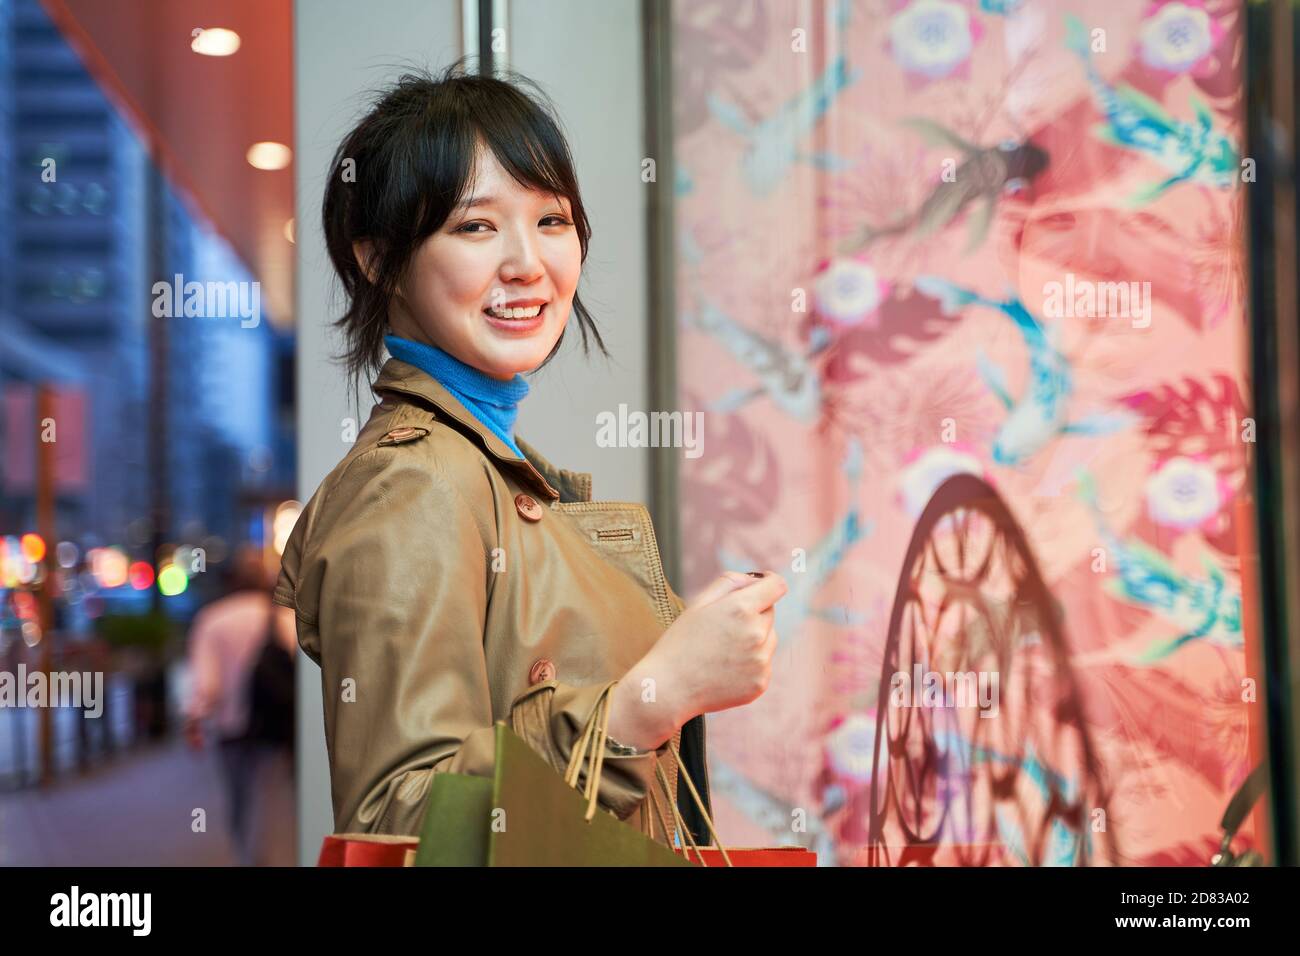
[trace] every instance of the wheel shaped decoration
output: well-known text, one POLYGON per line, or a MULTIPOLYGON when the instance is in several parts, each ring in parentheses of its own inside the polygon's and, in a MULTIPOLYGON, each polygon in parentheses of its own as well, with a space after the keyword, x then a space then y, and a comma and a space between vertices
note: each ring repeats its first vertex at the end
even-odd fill
POLYGON ((1062 614, 1043 581, 1022 530, 995 491, 976 475, 951 476, 936 490, 917 523, 901 573, 886 641, 879 691, 870 805, 867 865, 1114 865, 1118 857, 1103 778, 1085 723, 1079 689, 1068 658, 1062 614))

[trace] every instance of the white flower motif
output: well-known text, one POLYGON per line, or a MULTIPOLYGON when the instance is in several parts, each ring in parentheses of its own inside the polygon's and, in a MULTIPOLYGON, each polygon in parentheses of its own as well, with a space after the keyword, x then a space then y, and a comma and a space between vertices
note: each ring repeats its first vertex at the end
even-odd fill
POLYGON ((815 281, 815 290, 819 313, 829 320, 846 325, 859 324, 879 307, 882 296, 883 285, 875 270, 865 263, 855 259, 837 259, 815 281))
POLYGON ((839 776, 862 783, 870 782, 874 757, 875 719, 861 714, 854 714, 849 716, 825 737, 825 748, 832 770, 839 776))
POLYGON ((917 0, 894 16, 889 26, 889 35, 894 58, 903 69, 933 78, 945 77, 970 57, 975 38, 969 13, 965 7, 953 0, 917 0))
POLYGON ((1149 512, 1154 520, 1167 526, 1183 529, 1193 528, 1201 525, 1218 512, 1222 502, 1217 473, 1209 465, 1184 457, 1173 457, 1148 478, 1146 488, 1149 512))
POLYGON ((1139 34, 1141 58, 1148 66, 1174 73, 1186 73, 1211 51, 1214 41, 1211 19, 1204 9, 1177 2, 1164 5, 1144 22, 1139 34))
POLYGON ((982 464, 975 455, 943 446, 935 446, 923 453, 909 466, 902 471, 900 482, 904 509, 912 519, 919 517, 935 491, 945 480, 955 474, 968 473, 979 476, 983 474, 982 464))

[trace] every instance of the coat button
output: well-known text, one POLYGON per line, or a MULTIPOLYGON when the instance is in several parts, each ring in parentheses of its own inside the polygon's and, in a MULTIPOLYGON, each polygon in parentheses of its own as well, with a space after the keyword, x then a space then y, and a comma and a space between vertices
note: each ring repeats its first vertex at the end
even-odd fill
POLYGON ((526 494, 518 494, 514 499, 519 514, 528 521, 535 522, 540 521, 543 515, 543 510, 540 504, 533 498, 526 494))
POLYGON ((401 426, 391 430, 380 439, 378 445, 388 445, 404 443, 422 437, 428 433, 428 429, 420 427, 406 426, 401 426))
POLYGON ((548 659, 543 658, 535 661, 530 670, 529 679, 530 685, 534 685, 555 679, 556 675, 556 670, 552 661, 548 659))

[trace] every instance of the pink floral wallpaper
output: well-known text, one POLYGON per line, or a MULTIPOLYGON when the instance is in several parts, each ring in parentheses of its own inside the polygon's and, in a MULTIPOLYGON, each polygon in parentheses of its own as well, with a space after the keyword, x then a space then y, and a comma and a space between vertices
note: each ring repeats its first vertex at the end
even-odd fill
POLYGON ((1240 3, 1221 0, 1050 2, 1043 0, 924 0, 803 3, 696 0, 673 5, 679 408, 706 412, 704 455, 680 460, 686 594, 725 568, 776 567, 791 585, 777 612, 778 647, 771 688, 754 704, 709 716, 709 759, 721 834, 736 846, 802 842, 828 863, 1205 865, 1219 842, 1218 817, 1259 754, 1261 691, 1242 579, 1251 513, 1246 472, 1254 430, 1247 402, 1242 200, 1253 166, 1243 154, 1240 3), (885 714, 897 672, 952 670, 944 661, 999 674, 998 716, 949 705, 885 714))

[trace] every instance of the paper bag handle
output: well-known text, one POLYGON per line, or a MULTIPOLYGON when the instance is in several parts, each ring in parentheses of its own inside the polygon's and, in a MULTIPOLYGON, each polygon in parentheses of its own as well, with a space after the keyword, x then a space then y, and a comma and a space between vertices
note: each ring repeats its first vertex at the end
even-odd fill
MULTIPOLYGON (((589 800, 585 818, 589 821, 594 815, 606 748, 611 692, 619 681, 612 681, 602 692, 572 750, 565 776, 565 783, 576 790, 581 768, 585 759, 588 770, 583 795, 589 800)), ((711 837, 728 867, 733 865, 696 788, 687 771, 674 742, 670 738, 668 746, 678 770, 679 778, 684 779, 711 837)), ((707 866, 692 833, 683 823, 666 776, 656 757, 655 774, 672 814, 677 831, 684 834, 691 847, 696 850, 701 865, 707 866)), ((658 816, 666 838, 670 830, 652 786, 646 798, 658 816)), ((646 808, 641 815, 650 825, 649 837, 653 838, 653 819, 646 808)), ((690 860, 689 849, 683 847, 683 853, 690 860)))

